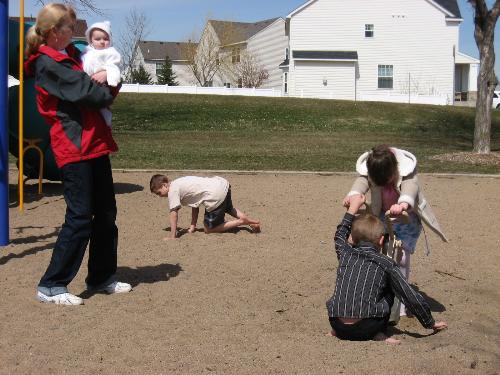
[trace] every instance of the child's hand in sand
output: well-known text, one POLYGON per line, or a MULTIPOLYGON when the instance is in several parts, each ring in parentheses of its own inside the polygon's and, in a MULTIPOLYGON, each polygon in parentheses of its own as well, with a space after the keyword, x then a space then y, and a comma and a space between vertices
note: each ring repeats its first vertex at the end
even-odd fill
POLYGON ((435 332, 438 332, 447 329, 448 326, 446 322, 442 321, 438 321, 440 322, 436 322, 433 327, 432 327, 435 332))

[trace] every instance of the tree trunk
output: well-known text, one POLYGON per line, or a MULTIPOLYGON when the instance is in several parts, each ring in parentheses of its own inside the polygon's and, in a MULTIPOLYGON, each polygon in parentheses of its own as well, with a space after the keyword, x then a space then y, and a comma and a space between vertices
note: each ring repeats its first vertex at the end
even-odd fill
POLYGON ((486 154, 490 152, 491 128, 491 118, 493 95, 494 90, 496 86, 496 80, 494 72, 494 65, 495 57, 493 48, 489 46, 483 45, 480 52, 480 58, 481 64, 478 79, 478 93, 476 106, 475 125, 473 149, 475 153, 486 154))
POLYGON ((486 154, 490 153, 491 131, 491 121, 492 103, 494 90, 498 82, 494 70, 495 59, 494 42, 494 31, 500 12, 500 0, 496 0, 490 11, 489 11, 485 0, 469 0, 475 11, 474 20, 475 26, 474 37, 480 53, 480 68, 477 85, 478 93, 476 108, 473 150, 477 153, 486 154))

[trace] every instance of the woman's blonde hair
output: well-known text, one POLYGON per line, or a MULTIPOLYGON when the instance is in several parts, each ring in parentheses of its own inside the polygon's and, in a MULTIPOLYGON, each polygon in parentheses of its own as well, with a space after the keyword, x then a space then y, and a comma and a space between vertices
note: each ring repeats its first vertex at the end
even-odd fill
POLYGON ((49 3, 42 8, 38 14, 35 25, 31 26, 26 35, 26 48, 25 52, 27 57, 37 52, 40 46, 45 43, 49 32, 53 28, 57 29, 61 27, 65 24, 71 21, 76 21, 76 14, 73 8, 69 5, 58 3, 49 3))

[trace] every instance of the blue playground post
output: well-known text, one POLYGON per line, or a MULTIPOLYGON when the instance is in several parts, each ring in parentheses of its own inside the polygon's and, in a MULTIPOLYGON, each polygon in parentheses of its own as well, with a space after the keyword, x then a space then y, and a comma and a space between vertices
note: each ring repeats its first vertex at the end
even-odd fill
POLYGON ((8 82, 7 84, 8 71, 8 0, 0 0, 0 164, 0 246, 6 246, 9 242, 9 221, 8 200, 9 192, 8 169, 8 82))

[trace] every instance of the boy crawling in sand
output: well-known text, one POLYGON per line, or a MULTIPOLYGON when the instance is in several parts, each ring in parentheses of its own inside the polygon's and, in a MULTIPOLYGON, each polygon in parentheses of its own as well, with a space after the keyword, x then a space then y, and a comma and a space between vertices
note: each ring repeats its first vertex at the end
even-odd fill
POLYGON ((192 207, 192 218, 188 233, 195 233, 200 204, 205 207, 204 222, 204 228, 206 233, 221 233, 242 226, 249 226, 254 233, 260 232, 260 222, 247 216, 245 213, 234 207, 231 198, 231 187, 228 181, 221 177, 206 177, 186 176, 171 181, 164 175, 157 174, 153 176, 150 181, 150 188, 151 192, 161 197, 167 197, 169 201, 170 213, 171 235, 164 239, 175 239, 177 235, 178 212, 182 205, 192 207), (227 213, 235 218, 235 220, 225 221, 225 213, 227 213))
POLYGON ((351 197, 350 205, 344 217, 335 234, 335 247, 339 263, 335 290, 333 296, 326 302, 330 323, 332 328, 331 335, 341 339, 357 341, 371 340, 384 341, 393 344, 400 344, 399 340, 386 336, 385 332, 387 328, 392 305, 395 294, 415 316, 425 328, 439 331, 447 328, 447 324, 443 322, 436 322, 431 314, 429 306, 423 297, 410 286, 394 261, 380 252, 384 239, 384 225, 376 216, 369 214, 354 216, 365 201, 364 194, 351 197), (347 242, 350 234, 353 246, 347 242))

